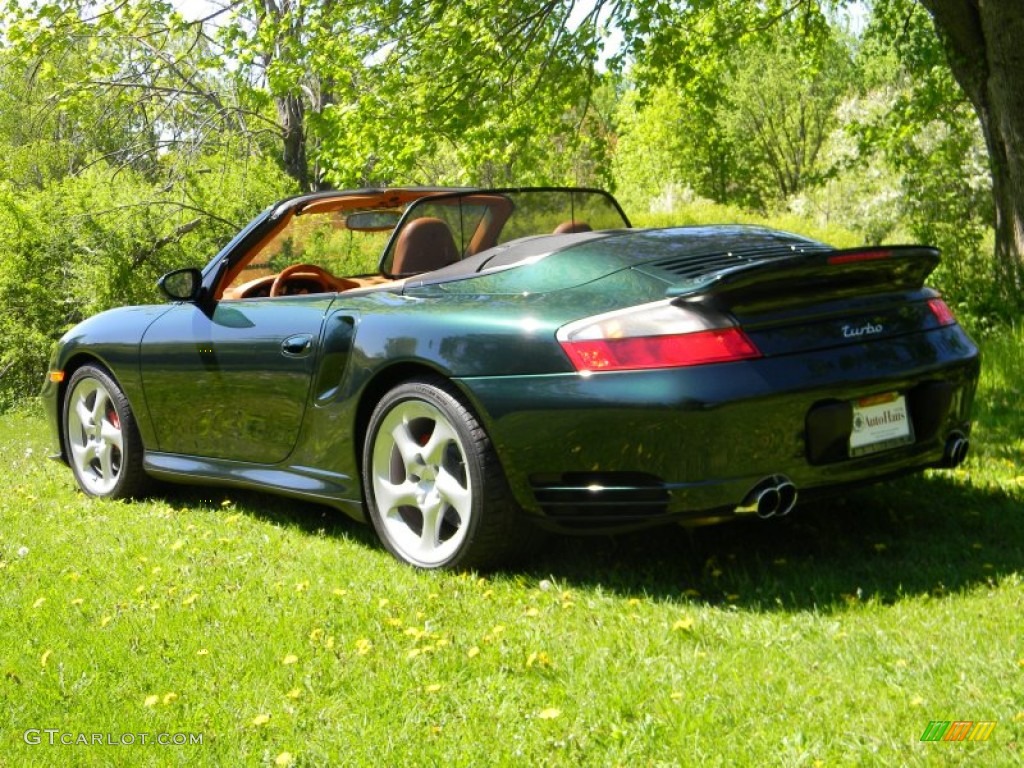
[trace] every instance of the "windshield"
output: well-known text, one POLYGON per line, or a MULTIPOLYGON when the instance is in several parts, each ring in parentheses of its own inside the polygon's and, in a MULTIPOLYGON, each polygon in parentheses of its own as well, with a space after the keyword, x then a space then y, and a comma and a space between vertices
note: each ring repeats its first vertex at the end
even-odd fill
POLYGON ((600 190, 560 188, 520 189, 466 191, 421 199, 410 206, 391 238, 380 262, 380 272, 389 277, 402 277, 440 269, 491 248, 523 237, 628 228, 630 223, 613 197, 600 190))

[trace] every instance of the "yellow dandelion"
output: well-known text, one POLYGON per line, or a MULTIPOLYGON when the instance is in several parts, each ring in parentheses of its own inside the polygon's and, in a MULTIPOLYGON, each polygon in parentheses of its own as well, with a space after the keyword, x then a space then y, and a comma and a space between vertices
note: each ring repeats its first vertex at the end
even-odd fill
POLYGON ((160 697, 155 694, 153 694, 146 697, 144 701, 144 706, 148 708, 155 707, 159 701, 160 697))
POLYGON ((232 506, 233 502, 229 499, 225 498, 221 503, 221 507, 223 508, 232 506))
POLYGON ((537 715, 537 719, 550 720, 560 717, 562 713, 560 709, 551 707, 541 710, 537 715))
POLYGON ((197 650, 196 655, 199 656, 204 656, 209 654, 209 650, 205 648, 200 648, 202 649, 197 650))
POLYGON ((52 650, 47 649, 41 656, 40 661, 41 667, 46 667, 50 656, 52 654, 52 650))
POLYGON ((378 601, 378 608, 383 608, 390 604, 390 600, 387 598, 380 598, 378 601))
POLYGON ((527 657, 526 664, 526 668, 531 668, 535 665, 539 667, 551 667, 551 660, 548 654, 544 651, 539 652, 533 652, 527 657))
POLYGON ((359 655, 366 655, 371 651, 373 646, 371 641, 367 638, 360 638, 355 645, 356 650, 359 655))
POLYGON ((297 663, 298 659, 297 655, 293 654, 287 654, 282 660, 282 664, 287 665, 293 665, 297 663))
POLYGON ((270 715, 261 713, 256 716, 252 719, 251 724, 258 727, 267 724, 270 720, 270 715))
POLYGON ((79 597, 80 598, 71 599, 70 604, 76 606, 82 605, 84 603, 84 599, 79 597))
POLYGON ((233 524, 237 522, 241 519, 242 515, 239 513, 235 513, 224 519, 227 524, 233 524))
POLYGON ((491 635, 498 635, 504 632, 507 628, 503 625, 499 624, 493 627, 491 631, 491 635))
POLYGON ((276 766, 291 766, 294 762, 294 756, 289 752, 285 751, 277 755, 274 761, 276 766))
POLYGON ((332 594, 336 596, 343 597, 348 595, 348 590, 346 589, 336 588, 332 590, 332 594))
POLYGON ((1012 718, 1013 722, 1024 722, 1024 711, 1017 712, 1012 718))
POLYGON ((295 700, 299 699, 302 695, 302 691, 299 687, 295 687, 286 693, 285 696, 290 699, 295 700))
POLYGON ((407 653, 406 659, 410 660, 419 656, 422 652, 420 648, 411 648, 407 653))
POLYGON ((434 693, 438 692, 442 689, 442 685, 438 683, 433 683, 435 684, 430 684, 424 687, 424 691, 428 693, 434 693))
POLYGON ((141 594, 146 589, 146 585, 140 584, 135 589, 135 593, 137 594, 141 594))
POLYGON ((151 575, 159 575, 162 571, 163 570, 161 566, 155 566, 155 567, 151 569, 151 575))
POLYGON ((403 624, 403 619, 396 617, 391 617, 386 620, 386 622, 389 626, 396 627, 401 627, 403 624))
POLYGON ((163 696, 162 701, 164 705, 169 705, 178 698, 178 694, 174 692, 168 692, 163 696))
POLYGON ((189 606, 196 602, 200 595, 194 593, 182 600, 182 606, 189 606))
POLYGON ((317 642, 321 638, 323 634, 323 630, 320 628, 314 628, 309 635, 309 640, 312 642, 317 642))
POLYGON ((435 592, 429 594, 428 597, 429 600, 435 600, 440 598, 440 594, 435 592))
POLYGON ((671 699, 676 701, 680 700, 684 698, 684 694, 682 692, 674 691, 670 695, 671 699))
POLYGON ((910 705, 914 707, 919 707, 924 704, 924 700, 921 696, 916 696, 911 700, 910 705))
POLYGON ((635 597, 628 600, 628 604, 631 606, 637 606, 641 604, 641 600, 635 597))
POLYGON ((488 589, 483 592, 482 597, 486 599, 490 598, 494 596, 494 590, 492 589, 488 589))
POLYGON ((310 583, 307 579, 296 583, 295 586, 295 591, 298 592, 306 591, 308 588, 310 583))
POLYGON ((34 602, 32 606, 33 609, 37 609, 43 605, 46 601, 46 597, 38 597, 34 602))
POLYGON ((72 572, 68 574, 67 578, 72 581, 77 582, 80 578, 80 573, 76 572, 72 572))
POLYGON ((333 649, 335 645, 335 636, 328 636, 324 643, 324 647, 329 650, 333 649))
POLYGON ((177 539, 174 543, 170 545, 169 549, 172 551, 177 551, 181 549, 184 545, 184 541, 181 539, 177 539))
POLYGON ((674 622, 672 626, 672 631, 688 631, 694 626, 694 621, 692 617, 683 617, 674 622))
POLYGON ((106 615, 101 618, 100 623, 100 627, 105 627, 112 621, 113 617, 109 615, 106 615))
POLYGON ((525 616, 529 618, 534 618, 540 615, 540 611, 535 607, 529 607, 524 613, 525 616))
POLYGON ((466 655, 470 658, 476 657, 480 652, 480 648, 476 646, 472 646, 474 647, 469 648, 466 655))
POLYGON ((1019 667, 1024 668, 1024 657, 1021 657, 1023 658, 1018 659, 1017 663, 1019 667))

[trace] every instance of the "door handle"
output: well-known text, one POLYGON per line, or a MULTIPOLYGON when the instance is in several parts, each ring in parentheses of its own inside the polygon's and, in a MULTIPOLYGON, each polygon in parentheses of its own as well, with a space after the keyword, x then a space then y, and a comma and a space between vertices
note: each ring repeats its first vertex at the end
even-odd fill
POLYGON ((301 357, 310 353, 313 346, 312 336, 309 334, 301 334, 287 338, 282 342, 281 347, 282 352, 285 356, 296 357, 301 357))

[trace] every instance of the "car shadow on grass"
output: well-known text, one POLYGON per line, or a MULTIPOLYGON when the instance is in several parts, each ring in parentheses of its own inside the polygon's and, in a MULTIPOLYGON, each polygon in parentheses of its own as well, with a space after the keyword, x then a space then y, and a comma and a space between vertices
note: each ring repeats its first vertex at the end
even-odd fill
POLYGON ((377 545, 377 540, 370 526, 361 524, 334 508, 326 505, 246 489, 192 486, 171 484, 160 484, 155 490, 157 495, 173 504, 199 509, 205 508, 229 514, 234 510, 256 519, 284 527, 293 527, 306 534, 350 539, 362 545, 372 547, 377 545))
MULTIPOLYGON (((842 610, 855 601, 873 599, 888 603, 913 595, 941 595, 997 583, 1006 575, 1024 570, 1024 516, 1019 498, 997 488, 983 489, 958 482, 949 474, 908 477, 827 500, 799 505, 789 516, 767 520, 749 519, 691 530, 673 526, 614 536, 550 536, 542 548, 520 563, 497 572, 492 577, 534 581, 551 580, 563 588, 601 590, 622 595, 670 601, 695 601, 754 610, 842 610)), ((369 525, 359 524, 331 507, 250 491, 168 486, 159 493, 175 504, 227 512, 229 507, 260 520, 297 529, 308 535, 337 537, 378 551, 390 563, 369 525)))
POLYGON ((1024 516, 1019 497, 995 488, 984 490, 957 482, 946 474, 910 477, 853 492, 831 500, 802 505, 786 518, 766 520, 750 519, 728 524, 689 530, 675 527, 604 538, 561 538, 543 554, 525 565, 524 571, 536 579, 548 578, 570 587, 611 589, 623 595, 668 600, 699 600, 757 610, 834 610, 860 600, 874 599, 887 603, 912 595, 942 595, 997 583, 1005 576, 1024 569, 1024 516))

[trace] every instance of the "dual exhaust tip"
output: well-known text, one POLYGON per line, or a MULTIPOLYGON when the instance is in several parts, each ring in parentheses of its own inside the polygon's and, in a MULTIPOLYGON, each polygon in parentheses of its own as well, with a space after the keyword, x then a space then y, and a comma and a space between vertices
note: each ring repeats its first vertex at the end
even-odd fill
POLYGON ((795 506, 798 495, 796 487, 788 478, 782 475, 774 475, 763 479, 749 492, 742 503, 734 509, 736 514, 755 514, 762 519, 787 515, 795 506))
MULTIPOLYGON (((755 514, 762 519, 787 515, 795 506, 798 495, 796 487, 785 475, 774 475, 763 479, 747 494, 742 503, 735 508, 735 514, 755 514)), ((969 449, 969 439, 961 432, 953 432, 948 437, 944 453, 943 465, 948 468, 954 468, 965 462, 969 449)))

